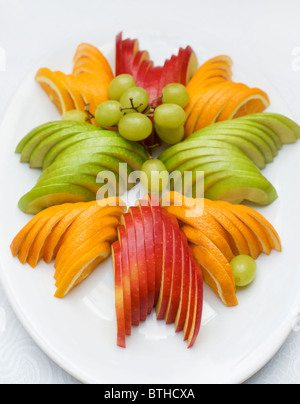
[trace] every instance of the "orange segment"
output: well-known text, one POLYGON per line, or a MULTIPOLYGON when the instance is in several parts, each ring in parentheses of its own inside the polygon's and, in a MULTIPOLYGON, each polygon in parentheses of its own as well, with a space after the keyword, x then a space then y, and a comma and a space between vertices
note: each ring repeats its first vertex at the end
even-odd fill
POLYGON ((99 243, 92 248, 88 247, 88 249, 78 257, 78 260, 70 267, 68 272, 62 280, 55 294, 55 297, 62 298, 66 296, 70 291, 90 274, 96 267, 110 256, 111 252, 111 247, 109 243, 99 243))
POLYGON ((63 115, 67 111, 75 109, 75 105, 63 80, 57 76, 58 75, 46 68, 41 68, 37 73, 35 79, 40 85, 57 108, 59 112, 63 115))
POLYGON ((86 43, 81 43, 78 47, 74 56, 74 64, 76 65, 77 62, 81 59, 87 57, 98 63, 100 68, 113 79, 114 75, 111 67, 108 61, 99 49, 90 44, 86 43))
POLYGON ((220 263, 216 257, 208 250, 202 246, 198 245, 192 245, 191 248, 194 256, 201 266, 203 271, 204 278, 206 282, 212 289, 226 306, 230 307, 237 306, 238 304, 235 287, 233 284, 231 279, 224 268, 220 263))
POLYGON ((71 75, 67 75, 59 71, 58 71, 56 72, 55 72, 59 78, 63 81, 64 81, 66 87, 72 99, 76 109, 82 111, 86 110, 85 109, 86 103, 82 95, 81 89, 80 88, 75 81, 73 76, 71 75))
POLYGON ((270 103, 269 98, 266 93, 261 90, 255 88, 253 89, 246 89, 243 91, 237 93, 223 110, 219 116, 218 121, 230 120, 247 115, 251 113, 258 112, 256 113, 262 112, 269 107, 270 103))
POLYGON ((182 229, 190 243, 197 245, 200 245, 210 251, 222 266, 231 280, 234 286, 235 284, 232 268, 229 262, 220 249, 208 238, 200 231, 193 228, 189 226, 183 226, 182 229))

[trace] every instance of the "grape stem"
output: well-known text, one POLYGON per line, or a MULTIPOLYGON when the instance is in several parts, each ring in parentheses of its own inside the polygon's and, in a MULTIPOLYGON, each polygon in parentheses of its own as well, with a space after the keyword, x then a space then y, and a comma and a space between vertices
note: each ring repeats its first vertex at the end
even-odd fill
POLYGON ((91 123, 91 120, 94 119, 95 119, 95 117, 90 111, 90 106, 91 105, 87 104, 85 106, 85 111, 88 115, 87 119, 85 120, 90 123, 91 123))
POLYGON ((130 98, 131 107, 129 108, 120 108, 121 113, 122 112, 128 110, 133 110, 137 112, 137 113, 141 112, 139 110, 139 108, 143 106, 143 103, 142 103, 137 107, 134 106, 133 98, 130 98))

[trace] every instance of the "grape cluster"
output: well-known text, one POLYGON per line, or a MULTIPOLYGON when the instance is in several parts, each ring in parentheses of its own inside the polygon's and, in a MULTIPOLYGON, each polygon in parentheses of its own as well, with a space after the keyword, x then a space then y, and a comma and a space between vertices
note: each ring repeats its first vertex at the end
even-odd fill
POLYGON ((108 94, 110 100, 103 103, 97 108, 95 118, 99 125, 106 128, 118 127, 119 134, 128 140, 135 141, 144 141, 153 133, 153 124, 157 134, 163 142, 171 145, 176 144, 183 140, 184 134, 184 126, 186 119, 186 115, 184 109, 189 102, 189 95, 186 88, 180 84, 170 84, 165 87, 162 95, 159 99, 150 101, 148 92, 143 88, 137 86, 135 81, 131 75, 123 74, 116 77, 110 84, 108 94), (161 99, 163 103, 155 108, 156 102, 161 99))

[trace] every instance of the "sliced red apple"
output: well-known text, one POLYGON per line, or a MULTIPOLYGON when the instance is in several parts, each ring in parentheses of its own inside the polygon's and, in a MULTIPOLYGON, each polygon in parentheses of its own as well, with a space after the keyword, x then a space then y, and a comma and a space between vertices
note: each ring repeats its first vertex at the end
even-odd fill
POLYGON ((182 260, 182 266, 181 289, 180 302, 179 306, 175 321, 175 329, 176 333, 183 331, 186 319, 188 309, 189 297, 190 272, 190 256, 188 243, 187 238, 184 233, 180 230, 181 240, 181 250, 183 259, 182 260))
POLYGON ((161 280, 160 291, 158 301, 156 307, 157 320, 163 320, 165 317, 171 292, 172 282, 173 267, 174 259, 174 240, 172 219, 165 209, 161 209, 162 213, 163 229, 163 256, 162 275, 161 280))
POLYGON ((181 78, 180 83, 184 85, 187 85, 195 73, 198 67, 198 63, 196 55, 193 50, 189 45, 188 47, 184 49, 180 49, 179 54, 179 63, 181 67, 181 78))
POLYGON ((191 348, 195 343, 200 331, 202 319, 203 305, 203 280, 202 271, 200 266, 193 258, 193 263, 195 275, 195 300, 193 318, 191 327, 190 332, 188 338, 188 348, 191 348))
POLYGON ((120 347, 125 348, 126 346, 125 325, 124 304, 123 292, 122 275, 122 263, 121 250, 119 242, 115 242, 112 246, 112 254, 114 271, 115 291, 115 303, 117 322, 117 345, 120 347))
POLYGON ((148 281, 147 266, 145 252, 145 244, 144 227, 143 220, 140 209, 137 207, 133 207, 128 210, 133 220, 135 232, 136 254, 139 277, 140 304, 140 309, 141 313, 140 318, 141 321, 145 321, 147 317, 149 311, 148 292, 148 281))
POLYGON ((138 40, 125 39, 122 43, 121 65, 121 66, 123 74, 132 74, 133 63, 137 53, 139 50, 139 44, 138 40))
POLYGON ((180 229, 176 218, 172 216, 173 222, 173 244, 174 250, 173 257, 173 266, 172 281, 169 301, 165 316, 166 320, 166 324, 173 324, 175 321, 179 306, 180 302, 182 282, 183 255, 182 250, 182 242, 180 233, 180 229))
MULTIPOLYGON (((145 77, 143 87, 148 91, 149 95, 150 104, 154 105, 153 104, 153 101, 157 100, 160 95, 159 92, 159 87, 163 68, 159 66, 156 67, 152 66, 148 71, 145 77)), ((158 105, 158 102, 156 102, 155 105, 158 105)))
POLYGON ((189 294, 188 309, 185 323, 184 328, 184 341, 188 340, 192 327, 193 323, 195 306, 196 298, 195 300, 196 295, 195 290, 196 292, 195 282, 196 284, 196 277, 192 253, 190 253, 190 277, 189 294))
POLYGON ((138 87, 143 87, 144 83, 145 77, 149 69, 152 68, 154 63, 150 60, 145 60, 141 63, 136 79, 136 83, 138 87))
POLYGON ((147 268, 148 290, 148 295, 149 309, 148 314, 151 313, 155 305, 155 301, 156 263, 155 249, 154 238, 154 227, 152 211, 150 206, 143 206, 139 205, 139 209, 140 209, 143 220, 144 230, 144 235, 145 251, 147 268))
POLYGON ((122 74, 122 37, 123 35, 121 31, 117 36, 116 39, 116 58, 115 56, 116 62, 115 70, 116 76, 122 74))
POLYGON ((130 214, 124 214, 121 219, 121 223, 126 229, 126 238, 123 242, 128 245, 127 246, 129 261, 130 274, 131 288, 131 303, 132 321, 132 325, 137 326, 139 325, 141 312, 140 307, 140 297, 139 274, 137 260, 135 233, 134 223, 130 214))
POLYGON ((122 270, 123 290, 124 304, 125 326, 125 331, 127 336, 131 335, 132 316, 131 309, 132 311, 131 304, 131 280, 130 275, 129 260, 127 244, 127 237, 126 230, 124 226, 119 226, 118 231, 118 237, 120 245, 121 250, 122 262, 122 270))
POLYGON ((131 73, 135 80, 137 77, 137 75, 140 67, 143 61, 146 61, 150 59, 150 56, 148 52, 146 51, 138 51, 134 59, 132 66, 132 71, 131 73))

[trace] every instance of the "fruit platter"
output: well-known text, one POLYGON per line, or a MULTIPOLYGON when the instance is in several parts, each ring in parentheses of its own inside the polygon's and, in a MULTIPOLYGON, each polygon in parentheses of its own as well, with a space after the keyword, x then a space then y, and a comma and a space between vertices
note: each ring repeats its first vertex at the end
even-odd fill
POLYGON ((158 64, 152 56, 152 49, 143 48, 143 35, 132 36, 116 32, 107 48, 97 41, 81 42, 50 57, 30 75, 9 108, 1 130, 7 132, 2 150, 2 184, 9 193, 8 200, 2 200, 1 231, 1 279, 17 314, 33 338, 54 361, 83 382, 98 383, 157 383, 237 383, 245 380, 262 367, 277 351, 292 328, 293 310, 297 307, 300 278, 290 246, 295 245, 293 228, 297 220, 297 205, 289 181, 298 163, 300 128, 276 93, 262 80, 250 77, 240 81, 233 56, 219 52, 205 58, 193 40, 178 46, 158 64), (14 111, 18 106, 27 111, 28 118, 22 126, 21 114, 14 111))

